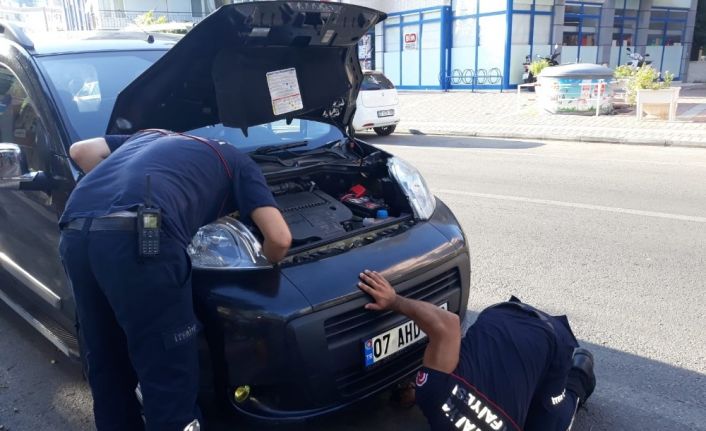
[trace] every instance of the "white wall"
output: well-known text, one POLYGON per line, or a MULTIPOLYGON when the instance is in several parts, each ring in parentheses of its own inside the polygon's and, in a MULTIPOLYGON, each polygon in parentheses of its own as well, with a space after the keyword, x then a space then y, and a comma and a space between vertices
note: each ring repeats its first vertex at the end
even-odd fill
POLYGON ((701 83, 706 82, 706 61, 693 61, 689 63, 688 70, 688 82, 697 82, 701 83))

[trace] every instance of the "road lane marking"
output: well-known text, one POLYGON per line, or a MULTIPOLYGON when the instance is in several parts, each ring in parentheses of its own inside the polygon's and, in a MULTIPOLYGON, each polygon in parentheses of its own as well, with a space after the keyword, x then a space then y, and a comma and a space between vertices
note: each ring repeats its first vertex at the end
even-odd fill
POLYGON ((643 216, 652 217, 675 220, 687 221, 701 223, 706 223, 706 217, 692 216, 678 214, 659 212, 639 210, 615 207, 552 200, 531 198, 515 196, 481 193, 447 189, 439 189, 435 191, 442 194, 449 194, 510 201, 547 205, 574 208, 593 210, 616 213, 643 216))

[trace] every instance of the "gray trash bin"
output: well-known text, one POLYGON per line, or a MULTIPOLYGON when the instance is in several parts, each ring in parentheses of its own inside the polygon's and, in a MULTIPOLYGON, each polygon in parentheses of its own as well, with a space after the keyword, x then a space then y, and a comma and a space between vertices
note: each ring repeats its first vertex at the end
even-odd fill
POLYGON ((537 76, 539 85, 537 99, 541 108, 551 113, 563 113, 594 115, 598 113, 608 114, 613 112, 612 102, 613 94, 613 71, 607 67, 588 63, 580 63, 557 66, 547 67, 537 76))

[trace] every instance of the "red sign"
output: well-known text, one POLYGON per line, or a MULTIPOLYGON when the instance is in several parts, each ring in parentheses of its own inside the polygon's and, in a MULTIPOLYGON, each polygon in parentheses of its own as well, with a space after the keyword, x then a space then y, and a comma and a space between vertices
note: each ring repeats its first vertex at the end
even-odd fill
POLYGON ((407 49, 418 49, 418 43, 417 34, 415 33, 406 33, 408 34, 404 34, 404 41, 405 43, 404 48, 407 49))

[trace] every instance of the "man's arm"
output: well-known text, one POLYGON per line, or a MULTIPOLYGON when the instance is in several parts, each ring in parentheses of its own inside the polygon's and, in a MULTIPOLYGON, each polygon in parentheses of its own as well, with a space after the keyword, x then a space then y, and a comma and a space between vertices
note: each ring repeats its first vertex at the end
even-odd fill
POLYGON ((71 146, 69 152, 72 159, 74 160, 84 173, 88 173, 99 164, 99 163, 110 155, 111 151, 105 139, 101 137, 99 138, 94 138, 77 142, 71 146))
POLYGON ((270 262, 274 263, 278 262, 284 258, 291 244, 292 237, 290 231, 286 222, 278 209, 270 206, 265 206, 254 209, 250 216, 264 236, 263 251, 264 254, 270 262))
POLYGON ((461 334, 460 321, 457 315, 440 308, 430 303, 406 298, 397 295, 395 290, 385 278, 377 272, 366 270, 360 277, 359 288, 373 297, 374 302, 365 305, 365 309, 379 311, 390 310, 400 313, 412 319, 429 338, 429 343, 424 353, 423 366, 446 373, 452 373, 458 365, 461 340, 461 334))

